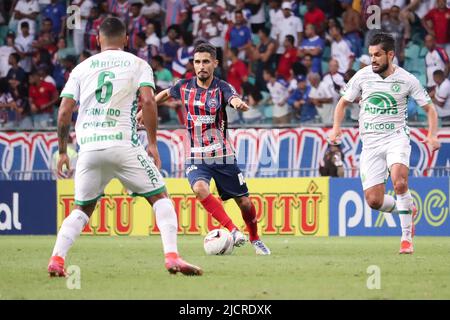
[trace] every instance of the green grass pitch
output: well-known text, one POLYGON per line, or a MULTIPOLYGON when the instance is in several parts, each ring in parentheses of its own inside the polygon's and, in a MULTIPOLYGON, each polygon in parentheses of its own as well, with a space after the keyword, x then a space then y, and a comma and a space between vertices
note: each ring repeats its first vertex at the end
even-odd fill
POLYGON ((181 275, 170 275, 164 268, 161 242, 159 236, 141 237, 101 237, 83 236, 78 239, 68 256, 66 264, 79 266, 81 271, 81 289, 68 289, 64 278, 48 278, 46 268, 56 236, 1 236, 0 241, 0 299, 214 299, 416 299, 450 299, 450 237, 416 237, 414 255, 398 255, 399 237, 317 237, 264 236, 264 240, 272 250, 272 256, 256 256, 250 244, 235 249, 231 256, 206 256, 203 251, 202 236, 179 236, 179 250, 187 261, 200 265, 205 270, 202 277, 188 277, 181 275), (370 265, 379 266, 381 288, 368 290, 367 279, 374 274, 366 272, 370 265))

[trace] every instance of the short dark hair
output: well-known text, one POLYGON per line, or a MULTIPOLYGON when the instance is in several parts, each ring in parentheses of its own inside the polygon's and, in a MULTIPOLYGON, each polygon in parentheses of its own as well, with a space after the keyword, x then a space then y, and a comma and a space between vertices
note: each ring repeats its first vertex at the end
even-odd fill
POLYGON ((266 67, 265 67, 263 71, 268 73, 271 77, 275 78, 276 77, 276 73, 275 69, 272 68, 268 66, 266 67))
POLYGON ((19 62, 21 59, 20 55, 18 53, 14 52, 9 55, 11 56, 17 61, 15 62, 19 62))
POLYGON ((258 30, 260 31, 266 35, 266 36, 270 36, 271 31, 270 29, 266 27, 263 27, 258 30))
POLYGON ((217 55, 216 48, 212 45, 209 43, 201 43, 197 45, 194 50, 194 54, 198 52, 206 52, 210 54, 214 61, 216 59, 217 55))
POLYGON ((101 24, 99 30, 99 32, 108 38, 114 38, 122 36, 126 34, 126 28, 123 22, 119 19, 115 17, 107 17, 101 24))
POLYGON ((293 35, 289 34, 285 36, 285 40, 287 40, 293 45, 294 45, 295 39, 293 35))
POLYGON ((444 77, 445 77, 445 74, 443 70, 437 69, 439 70, 436 70, 433 72, 433 76, 444 77))
POLYGON ((153 57, 152 56, 152 61, 154 61, 158 63, 162 66, 164 65, 164 60, 162 56, 158 55, 153 57))
POLYGON ((392 35, 391 35, 387 33, 377 33, 370 39, 369 46, 371 46, 380 45, 383 50, 387 52, 390 51, 395 51, 395 41, 392 35))
POLYGON ((23 21, 20 25, 21 28, 29 28, 30 27, 28 22, 27 21, 23 21))

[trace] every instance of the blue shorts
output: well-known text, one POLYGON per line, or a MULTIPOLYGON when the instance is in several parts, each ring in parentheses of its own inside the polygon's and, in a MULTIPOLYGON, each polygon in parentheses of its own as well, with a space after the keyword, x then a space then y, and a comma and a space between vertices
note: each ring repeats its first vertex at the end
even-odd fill
POLYGON ((214 179, 219 195, 223 201, 230 199, 249 195, 248 189, 242 173, 237 164, 236 159, 234 159, 234 163, 206 163, 202 161, 201 163, 190 163, 186 164, 186 175, 191 187, 192 188, 196 181, 203 180, 209 184, 212 178, 214 179))

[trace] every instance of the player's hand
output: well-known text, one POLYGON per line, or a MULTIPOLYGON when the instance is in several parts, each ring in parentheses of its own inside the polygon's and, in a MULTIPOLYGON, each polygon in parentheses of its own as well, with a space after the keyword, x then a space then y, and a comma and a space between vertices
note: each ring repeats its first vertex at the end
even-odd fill
POLYGON ((237 110, 241 111, 245 111, 249 110, 249 106, 243 101, 242 100, 238 102, 237 102, 235 106, 233 107, 237 110))
POLYGON ((328 136, 330 143, 335 144, 339 144, 340 142, 340 137, 342 136, 342 132, 340 128, 334 128, 334 127, 329 131, 328 136))
POLYGON ((59 157, 57 165, 57 173, 58 177, 64 179, 69 178, 73 175, 73 171, 70 166, 70 160, 67 154, 66 153, 63 153, 59 154, 59 157))
POLYGON ((155 165, 159 170, 161 167, 161 162, 158 149, 156 144, 152 145, 153 144, 149 144, 147 148, 147 151, 148 153, 153 159, 155 165))
POLYGON ((433 152, 439 149, 441 145, 440 141, 438 140, 437 136, 433 135, 428 135, 426 139, 422 141, 422 143, 429 144, 433 152))
POLYGON ((141 110, 137 113, 136 118, 138 125, 141 125, 142 127, 143 123, 143 119, 142 110, 141 110))

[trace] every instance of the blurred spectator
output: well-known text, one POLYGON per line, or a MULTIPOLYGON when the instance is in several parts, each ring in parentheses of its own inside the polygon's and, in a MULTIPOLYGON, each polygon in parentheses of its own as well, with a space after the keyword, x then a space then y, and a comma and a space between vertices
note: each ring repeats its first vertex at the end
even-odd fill
MULTIPOLYGON (((359 114, 360 110, 359 103, 360 97, 356 99, 356 100, 349 104, 347 108, 346 107, 346 112, 348 112, 348 116, 346 118, 350 120, 353 124, 358 124, 359 120, 359 114)), ((350 80, 356 73, 356 71, 352 69, 349 69, 344 75, 344 81, 346 85, 350 80)), ((343 95, 343 91, 344 89, 342 86, 341 91, 341 95, 343 95)))
POLYGON ((55 45, 56 41, 56 37, 52 30, 52 26, 53 24, 51 19, 47 18, 46 17, 42 23, 42 25, 41 30, 40 30, 36 40, 32 43, 33 48, 40 49, 42 48, 46 50, 52 55, 58 50, 57 46, 55 45))
POLYGON ((228 30, 225 37, 226 45, 227 50, 233 48, 237 48, 239 52, 238 57, 241 59, 245 59, 246 52, 251 46, 251 40, 252 40, 250 28, 245 24, 245 20, 243 14, 241 10, 237 10, 235 13, 235 18, 236 20, 232 26, 228 30))
POLYGON ((150 45, 147 45, 146 40, 146 34, 142 32, 141 32, 136 35, 134 49, 129 51, 147 62, 151 61, 152 57, 158 55, 158 53, 154 46, 150 45))
POLYGON ((52 84, 56 87, 56 83, 52 76, 50 74, 48 65, 42 64, 37 67, 38 76, 39 75, 42 81, 52 84))
POLYGON ((229 51, 229 59, 232 60, 228 70, 227 77, 227 82, 233 86, 240 95, 242 92, 242 84, 247 82, 249 73, 247 65, 243 61, 238 58, 238 48, 231 48, 229 51))
POLYGON ((73 0, 71 5, 77 5, 80 9, 80 14, 81 24, 80 28, 74 29, 73 32, 73 44, 77 55, 81 54, 84 49, 84 34, 85 36, 87 22, 90 15, 90 11, 94 5, 93 0, 73 0))
POLYGON ((297 78, 297 87, 290 95, 287 101, 289 105, 293 108, 294 117, 302 123, 308 122, 314 120, 317 113, 315 107, 311 101, 309 97, 311 87, 307 84, 305 76, 302 75, 297 78))
POLYGON ((277 39, 278 31, 277 26, 277 22, 284 18, 283 11, 281 8, 281 4, 282 0, 269 0, 269 5, 270 9, 269 10, 269 14, 271 29, 270 37, 273 39, 277 39))
POLYGON ((131 50, 135 49, 136 40, 138 33, 145 33, 146 25, 147 27, 147 22, 146 18, 141 15, 142 3, 138 2, 130 3, 130 13, 128 25, 128 35, 129 39, 128 48, 131 50))
POLYGON ((101 24, 103 20, 103 16, 100 15, 100 8, 95 6, 91 8, 89 17, 87 21, 86 27, 85 38, 85 49, 92 54, 96 54, 99 50, 97 42, 97 37, 99 30, 101 24))
POLYGON ((16 113, 18 123, 17 124, 17 129, 32 129, 33 127, 32 119, 30 113, 30 109, 28 101, 28 82, 21 82, 13 77, 9 80, 10 92, 17 106, 16 113))
POLYGON ((352 0, 340 0, 342 8, 345 10, 342 15, 343 25, 343 34, 344 38, 348 40, 351 45, 351 49, 355 56, 358 57, 362 54, 362 41, 360 32, 362 27, 360 14, 352 7, 352 0))
POLYGON ((321 123, 328 125, 331 125, 333 122, 334 104, 333 103, 334 99, 333 98, 334 94, 332 90, 328 84, 322 81, 321 82, 320 74, 316 73, 310 73, 308 76, 309 83, 311 84, 311 90, 309 94, 309 97, 312 103, 316 108, 317 112, 321 119, 321 123))
POLYGON ((294 47, 297 47, 302 40, 303 25, 301 20, 299 18, 292 14, 290 2, 283 2, 281 8, 282 8, 283 16, 276 24, 277 36, 278 45, 277 54, 282 55, 285 51, 284 45, 284 40, 288 34, 294 36, 294 47))
POLYGON ((388 11, 385 18, 382 22, 382 30, 390 34, 394 37, 395 43, 395 52, 397 59, 401 62, 403 62, 404 58, 402 54, 404 47, 404 29, 405 31, 404 23, 399 19, 400 12, 400 8, 397 6, 392 6, 388 11))
POLYGON ((57 51, 53 56, 52 61, 53 64, 61 63, 61 61, 71 54, 73 56, 78 55, 73 47, 67 47, 66 38, 61 36, 58 40, 57 45, 58 50, 57 51))
POLYGON ((199 33, 199 37, 206 40, 216 48, 216 55, 219 62, 219 66, 223 66, 223 51, 225 44, 224 38, 226 30, 224 24, 220 20, 219 14, 215 12, 211 12, 209 19, 209 22, 201 24, 201 29, 199 33))
POLYGON ((128 0, 108 0, 108 12, 115 16, 119 18, 127 25, 128 23, 129 5, 130 5, 128 0))
POLYGON ((298 60, 298 48, 294 47, 294 43, 295 39, 292 35, 286 35, 284 42, 285 51, 279 60, 277 71, 277 76, 283 77, 286 81, 290 81, 293 76, 292 67, 294 63, 298 60))
POLYGON ((322 81, 326 83, 326 85, 330 87, 333 94, 333 105, 337 105, 336 104, 340 97, 340 92, 341 88, 345 85, 344 78, 342 74, 338 72, 339 66, 338 60, 332 59, 329 62, 329 73, 325 74, 322 80, 322 81))
POLYGON ((392 7, 395 6, 399 8, 400 10, 404 8, 406 3, 406 0, 383 0, 382 2, 381 0, 381 5, 382 13, 390 13, 392 7))
POLYGON ((319 163, 319 172, 321 176, 340 177, 344 177, 344 170, 343 163, 344 155, 341 149, 340 145, 329 144, 324 156, 323 160, 319 163))
POLYGON ((20 27, 22 22, 28 22, 30 30, 30 34, 34 35, 36 30, 36 19, 40 11, 39 9, 39 5, 37 0, 18 0, 14 8, 14 21, 12 18, 11 21, 15 24, 14 26, 10 24, 10 30, 16 29, 17 35, 21 35, 21 31, 20 27))
POLYGON ((259 30, 258 34, 260 41, 256 49, 257 50, 253 50, 254 60, 256 60, 254 74, 255 72, 255 79, 256 85, 259 89, 264 91, 268 91, 266 84, 263 78, 263 70, 267 68, 274 69, 276 62, 276 55, 275 57, 276 49, 276 41, 270 37, 270 29, 264 28, 259 30))
POLYGON ((283 79, 277 79, 275 75, 275 71, 272 69, 266 68, 268 69, 264 69, 263 76, 268 88, 273 106, 272 109, 272 123, 275 125, 289 124, 291 120, 291 111, 289 106, 287 103, 288 96, 289 94, 287 89, 288 83, 283 79))
POLYGON ((433 72, 437 70, 442 70, 446 76, 448 76, 450 67, 450 63, 449 58, 447 54, 444 49, 436 46, 435 37, 429 34, 425 38, 425 45, 428 50, 428 52, 425 57, 425 61, 427 73, 427 86, 430 91, 436 84, 433 78, 433 72))
POLYGON ((53 33, 59 36, 64 36, 65 29, 66 25, 66 18, 67 16, 65 3, 61 2, 57 0, 51 0, 51 3, 45 7, 42 13, 42 18, 48 18, 52 20, 52 28, 53 33))
POLYGON ((6 77, 9 82, 13 81, 17 81, 19 86, 20 85, 22 86, 26 85, 27 77, 26 73, 23 68, 19 65, 20 59, 20 55, 17 53, 11 53, 9 57, 9 62, 10 68, 8 72, 6 77))
POLYGON ((4 45, 0 46, 0 78, 2 78, 6 76, 10 68, 9 62, 9 58, 12 53, 16 52, 16 50, 14 47, 15 36, 14 32, 10 31, 7 35, 6 38, 6 42, 4 45))
POLYGON ((351 51, 351 45, 348 40, 343 38, 342 31, 339 26, 333 26, 330 30, 330 34, 333 39, 331 46, 331 55, 334 59, 338 61, 339 65, 339 72, 344 74, 347 70, 351 69, 355 58, 355 54, 351 51))
POLYGON ((89 51, 85 50, 83 51, 82 51, 79 57, 79 63, 80 63, 89 58, 90 56, 91 58, 91 53, 90 55, 89 51))
POLYGON ((245 124, 256 124, 261 122, 263 118, 263 114, 259 104, 263 98, 257 86, 253 85, 248 82, 244 82, 242 85, 242 95, 243 99, 249 107, 249 111, 243 112, 242 116, 245 124))
POLYGON ((155 56, 151 61, 151 66, 154 71, 157 90, 157 91, 161 91, 168 88, 172 85, 173 81, 173 75, 168 69, 164 68, 164 62, 162 57, 160 56, 155 56))
POLYGON ((171 70, 173 60, 176 58, 177 52, 180 46, 178 40, 180 33, 179 26, 175 25, 171 25, 167 30, 167 36, 162 39, 162 49, 160 54, 163 58, 165 63, 165 67, 171 70))
POLYGON ((312 72, 316 72, 320 74, 322 73, 322 53, 325 46, 325 41, 320 37, 316 33, 314 24, 306 24, 305 29, 305 38, 303 39, 299 49, 299 56, 302 57, 306 54, 310 54, 312 57, 312 72))
POLYGON ((17 113, 17 106, 9 90, 9 86, 8 82, 6 78, 0 78, 0 128, 4 128, 9 129, 16 127, 17 113))
POLYGON ((439 118, 447 124, 444 125, 450 126, 450 79, 446 78, 444 72, 441 70, 436 70, 433 74, 434 80, 436 84, 436 87, 434 96, 433 101, 436 106, 439 118))
POLYGON ((200 32, 204 27, 210 23, 211 19, 211 13, 217 14, 219 20, 225 20, 225 8, 220 5, 214 0, 206 0, 206 1, 197 6, 196 7, 196 15, 193 14, 193 20, 195 20, 193 28, 194 28, 192 33, 196 38, 200 33, 200 32))
POLYGON ((193 60, 193 54, 194 50, 193 43, 193 37, 191 33, 187 32, 182 32, 180 39, 180 47, 178 48, 176 56, 172 63, 172 72, 174 77, 180 79, 182 78, 186 71, 186 66, 191 58, 193 60))
POLYGON ((141 10, 141 14, 146 18, 148 22, 153 24, 154 28, 154 30, 158 36, 159 38, 161 34, 161 19, 162 13, 160 4, 156 1, 152 0, 144 0, 144 4, 141 10))
POLYGON ((152 51, 157 52, 157 54, 159 54, 159 50, 161 43, 161 41, 156 32, 154 22, 149 22, 147 25, 145 32, 146 36, 146 41, 145 41, 147 45, 152 46, 152 51))
POLYGON ((422 21, 424 27, 430 35, 434 35, 436 43, 439 47, 446 49, 447 53, 450 54, 450 8, 447 8, 446 0, 436 0, 436 7, 430 10, 424 17, 422 21))
POLYGON ((30 87, 29 88, 29 102, 33 116, 33 120, 34 126, 37 129, 47 128, 47 127, 52 125, 53 117, 53 111, 54 105, 58 100, 58 92, 55 86, 42 80, 36 70, 30 73, 29 78, 30 87))
POLYGON ((417 35, 419 39, 423 39, 426 34, 426 29, 423 27, 422 22, 423 17, 435 6, 435 0, 412 0, 401 10, 400 18, 403 22, 405 27, 405 44, 412 38, 412 35, 417 35))
POLYGON ((312 55, 308 54, 305 54, 301 60, 302 71, 300 73, 306 76, 307 75, 311 72, 312 72, 313 64, 313 59, 312 55))
POLYGON ((188 1, 184 0, 162 0, 161 7, 165 14, 165 27, 167 28, 173 25, 180 25, 184 23, 187 18, 188 8, 188 1))
POLYGON ((249 19, 251 30, 253 34, 257 34, 259 30, 265 27, 265 3, 261 0, 249 0, 245 1, 245 7, 250 10, 251 14, 251 16, 249 19))
POLYGON ((31 71, 32 65, 33 48, 32 47, 33 41, 33 37, 30 33, 29 25, 26 21, 21 23, 21 29, 22 33, 15 40, 15 48, 17 52, 21 57, 20 64, 21 66, 27 73, 31 71))
POLYGON ((305 13, 304 17, 305 33, 306 31, 306 27, 309 23, 313 25, 315 30, 318 35, 321 35, 325 29, 326 21, 326 17, 323 11, 318 7, 317 6, 314 0, 306 0, 306 2, 305 3, 308 11, 305 13))
POLYGON ((361 69, 369 65, 371 65, 371 57, 370 59, 369 55, 364 54, 363 56, 362 54, 358 60, 360 64, 359 68, 361 69))

